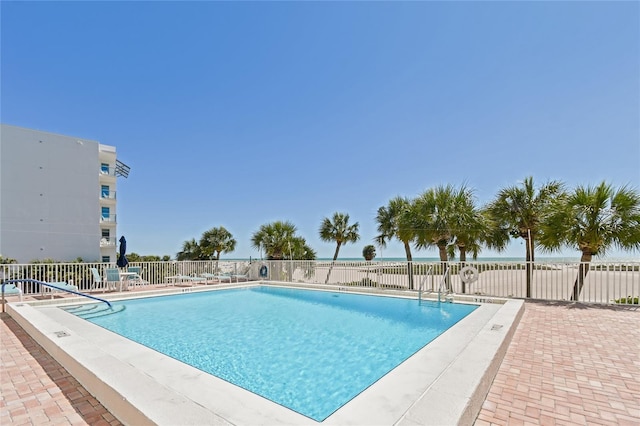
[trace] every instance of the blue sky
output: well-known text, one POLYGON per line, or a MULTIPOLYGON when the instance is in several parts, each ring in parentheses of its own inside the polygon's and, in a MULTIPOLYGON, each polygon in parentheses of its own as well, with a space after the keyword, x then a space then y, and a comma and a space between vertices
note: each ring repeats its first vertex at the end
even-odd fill
MULTIPOLYGON (((277 220, 291 220, 321 258, 333 256, 334 244, 319 241, 319 223, 337 211, 346 213, 360 224, 361 241, 342 247, 340 257, 361 257, 362 248, 376 236, 375 211, 397 195, 414 197, 435 184, 466 184, 474 188, 479 205, 490 201, 501 187, 515 185, 531 174, 539 184, 555 178, 571 185, 601 183, 640 185, 640 3, 636 2, 5 2, 1 2, 1 118, 3 123, 97 140, 117 147, 118 158, 133 168, 129 177, 118 181, 118 233, 126 235, 131 252, 174 256, 185 241, 215 226, 226 226, 238 241, 236 252, 222 258, 260 256, 250 245, 251 235, 263 224, 277 220)), ((404 256, 402 246, 394 241, 382 253, 383 257, 404 256)), ((521 241, 512 244, 504 256, 525 257, 521 241)), ((415 257, 436 257, 436 249, 414 252, 415 257)), ((579 258, 579 253, 568 249, 562 255, 579 258)))

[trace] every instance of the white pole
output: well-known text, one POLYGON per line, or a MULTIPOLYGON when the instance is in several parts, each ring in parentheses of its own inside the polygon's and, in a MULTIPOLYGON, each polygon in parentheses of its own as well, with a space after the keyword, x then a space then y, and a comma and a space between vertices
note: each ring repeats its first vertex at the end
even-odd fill
POLYGON ((291 246, 290 241, 288 241, 288 243, 290 254, 290 282, 292 282, 293 274, 293 262, 291 246))

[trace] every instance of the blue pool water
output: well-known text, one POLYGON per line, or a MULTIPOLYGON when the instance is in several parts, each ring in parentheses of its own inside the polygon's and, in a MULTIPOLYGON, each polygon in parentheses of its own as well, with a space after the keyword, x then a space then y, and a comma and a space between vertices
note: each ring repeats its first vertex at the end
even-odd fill
POLYGON ((321 421, 474 310, 477 305, 442 304, 406 299, 271 287, 250 287, 125 301, 113 303, 115 309, 127 308, 117 314, 90 318, 92 322, 298 412, 317 421, 321 421))

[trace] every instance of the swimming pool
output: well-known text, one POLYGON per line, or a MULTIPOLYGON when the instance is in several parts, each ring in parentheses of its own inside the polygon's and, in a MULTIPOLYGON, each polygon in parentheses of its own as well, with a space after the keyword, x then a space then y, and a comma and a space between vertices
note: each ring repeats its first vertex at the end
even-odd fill
MULTIPOLYGON (((459 299, 481 305, 448 330, 384 376, 320 423, 274 402, 112 332, 72 314, 60 308, 87 301, 82 298, 17 302, 6 304, 7 312, 33 339, 70 373, 117 418, 125 424, 206 424, 229 425, 282 424, 309 425, 384 425, 411 426, 415 425, 472 424, 480 410, 524 310, 524 301, 455 296, 459 299)), ((215 292, 227 288, 255 287, 254 282, 198 288, 163 288, 150 291, 103 295, 111 302, 190 292, 215 292)), ((382 296, 406 296, 406 292, 373 289, 372 293, 382 296)), ((300 284, 260 283, 267 286, 307 288, 300 284)), ((360 290, 327 286, 325 290, 339 290, 341 294, 360 290)))
POLYGON ((260 286, 247 288, 114 302, 114 309, 123 304, 127 308, 119 314, 93 317, 89 321, 266 398, 315 420, 322 421, 361 392, 477 308, 477 305, 428 302, 419 303, 413 299, 260 286))

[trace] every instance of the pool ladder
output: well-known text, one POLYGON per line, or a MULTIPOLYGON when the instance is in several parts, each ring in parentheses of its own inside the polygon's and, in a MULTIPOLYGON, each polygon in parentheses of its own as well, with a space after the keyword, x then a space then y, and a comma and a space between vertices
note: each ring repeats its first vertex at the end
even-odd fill
POLYGON ((438 289, 438 302, 441 302, 441 298, 443 291, 443 286, 445 291, 445 301, 449 303, 453 302, 453 298, 451 295, 452 292, 449 284, 450 272, 450 266, 448 265, 439 284, 438 289))
POLYGON ((419 285, 419 303, 421 303, 422 297, 423 288, 425 283, 430 276, 432 276, 433 266, 434 265, 430 265, 425 276, 421 281, 419 285))

